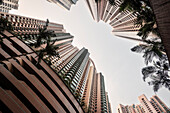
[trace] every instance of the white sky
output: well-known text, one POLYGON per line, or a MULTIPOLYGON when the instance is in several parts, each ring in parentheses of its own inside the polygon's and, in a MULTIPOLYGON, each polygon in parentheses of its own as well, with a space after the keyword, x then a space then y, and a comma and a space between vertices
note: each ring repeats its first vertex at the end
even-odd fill
MULTIPOLYGON (((97 23, 93 20, 89 10, 85 1, 86 0, 79 0, 76 5, 72 7, 70 11, 67 11, 55 4, 47 2, 46 0, 19 0, 19 10, 13 10, 9 12, 24 16, 32 17, 37 19, 46 20, 47 18, 52 22, 63 24, 67 32, 71 33, 74 37, 73 45, 78 47, 80 49, 85 46, 89 51, 91 57, 95 63, 98 72, 102 72, 105 77, 105 82, 106 90, 109 94, 109 99, 111 103, 113 113, 116 113, 116 108, 119 103, 126 105, 139 104, 138 96, 145 94, 149 99, 154 93, 152 87, 148 86, 147 83, 143 82, 142 77, 141 70, 144 65, 142 56, 136 53, 133 53, 129 50, 138 43, 136 42, 129 41, 125 39, 117 38, 113 35, 111 33, 112 28, 107 24, 101 21, 97 23)), ((170 91, 162 87, 157 94, 170 108, 170 91)))

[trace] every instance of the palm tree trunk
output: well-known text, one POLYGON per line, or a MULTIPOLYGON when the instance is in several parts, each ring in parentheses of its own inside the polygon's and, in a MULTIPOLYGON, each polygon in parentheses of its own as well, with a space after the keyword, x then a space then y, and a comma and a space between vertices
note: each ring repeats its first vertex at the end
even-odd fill
POLYGON ((170 0, 149 0, 151 4, 151 6, 153 10, 156 17, 156 20, 157 24, 161 37, 163 43, 165 48, 165 50, 167 54, 169 61, 170 63, 170 0))

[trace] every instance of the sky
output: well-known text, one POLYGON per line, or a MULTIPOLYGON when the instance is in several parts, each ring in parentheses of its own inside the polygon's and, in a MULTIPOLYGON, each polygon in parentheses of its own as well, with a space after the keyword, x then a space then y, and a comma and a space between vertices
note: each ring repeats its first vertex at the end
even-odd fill
MULTIPOLYGON (((108 92, 112 110, 113 113, 116 113, 116 109, 118 104, 129 105, 135 104, 139 104, 138 96, 145 94, 149 98, 155 94, 152 88, 147 83, 143 81, 141 71, 142 67, 144 67, 144 61, 141 54, 134 53, 129 50, 133 47, 139 43, 137 42, 131 41, 124 39, 116 37, 111 33, 112 29, 109 24, 101 21, 97 23, 93 19, 85 1, 86 0, 79 0, 76 5, 72 5, 71 11, 68 11, 55 4, 47 2, 47 0, 19 0, 19 9, 10 11, 10 13, 21 15, 38 19, 45 20, 48 18, 50 22, 54 22, 56 23, 63 24, 66 31, 74 36, 73 45, 78 47, 80 49, 83 47, 87 48, 90 53, 90 56, 93 60, 97 69, 97 71, 102 73, 105 77, 105 81, 106 91, 108 92)), ((170 91, 162 87, 157 94, 164 103, 170 108, 170 91)))

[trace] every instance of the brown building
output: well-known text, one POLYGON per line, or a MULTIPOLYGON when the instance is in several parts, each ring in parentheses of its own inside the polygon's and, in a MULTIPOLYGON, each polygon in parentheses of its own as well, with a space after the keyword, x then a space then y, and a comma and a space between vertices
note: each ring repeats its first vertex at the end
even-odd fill
POLYGON ((156 21, 161 37, 163 43, 168 57, 170 63, 170 29, 169 31, 170 27, 170 4, 169 0, 149 0, 153 9, 156 19, 156 21))
MULTIPOLYGON (((89 56, 90 54, 87 49, 83 48, 80 50, 76 47, 71 44, 73 40, 73 36, 66 32, 61 24, 51 23, 53 22, 48 23, 47 31, 54 31, 55 35, 51 37, 51 42, 59 48, 55 50, 58 51, 60 57, 56 56, 52 56, 49 58, 51 63, 47 65, 45 60, 48 55, 43 56, 44 61, 37 63, 38 58, 35 52, 45 48, 47 44, 46 40, 42 40, 40 47, 35 47, 36 42, 39 35, 39 29, 45 28, 46 21, 39 20, 37 19, 10 14, 4 13, 0 13, 1 17, 7 19, 11 22, 14 27, 14 31, 12 32, 16 35, 6 32, 1 34, 3 37, 3 42, 1 45, 1 58, 2 56, 1 65, 17 77, 17 81, 23 81, 24 87, 28 88, 32 93, 27 96, 26 89, 21 92, 18 85, 7 89, 8 90, 13 92, 14 97, 20 106, 19 107, 25 106, 24 109, 31 112, 35 112, 37 111, 42 112, 46 110, 50 112, 84 112, 81 106, 85 109, 92 105, 91 100, 96 98, 96 96, 91 96, 92 92, 93 92, 95 87, 99 87, 96 92, 101 97, 96 102, 98 103, 96 107, 97 107, 96 112, 108 111, 111 112, 111 108, 108 97, 105 92, 104 80, 103 75, 92 72, 96 70, 93 62, 89 56), (41 104, 39 105, 32 101, 28 100, 33 98, 41 104), (14 89, 18 89, 22 94, 14 92, 14 89), (40 106, 45 106, 42 108, 40 110, 40 106), (19 98, 18 95, 23 95, 19 98), (100 82, 98 85, 95 83, 100 82)), ((13 102, 8 106, 9 103, 3 98, 2 104, 5 108, 0 111, 13 111, 13 102)), ((3 86, 3 90, 6 91, 6 86, 6 79, 2 78, 1 81, 1 85, 3 86)), ((8 73, 3 73, 3 76, 8 76, 8 73)))
POLYGON ((3 39, 2 43, 1 41, 0 52, 0 60, 1 58, 0 65, 0 70, 1 78, 0 82, 1 86, 0 90, 1 106, 2 106, 0 110, 2 112, 58 112, 62 113, 67 112, 84 112, 79 103, 68 88, 54 70, 47 65, 44 61, 41 61, 38 65, 36 64, 37 60, 37 54, 30 48, 19 39, 13 35, 6 31, 5 32, 0 34, 3 39))

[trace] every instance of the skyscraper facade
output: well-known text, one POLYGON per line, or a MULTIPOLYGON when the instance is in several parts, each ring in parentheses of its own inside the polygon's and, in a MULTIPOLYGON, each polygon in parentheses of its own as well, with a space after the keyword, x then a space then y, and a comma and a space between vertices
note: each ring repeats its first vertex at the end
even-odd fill
MULTIPOLYGON (((19 103, 26 103, 24 108, 25 109, 31 112, 37 111, 41 112, 46 109, 50 112, 84 112, 83 108, 87 111, 102 112, 111 112, 111 106, 109 100, 108 95, 105 90, 104 77, 101 73, 97 73, 94 62, 92 60, 89 56, 90 54, 86 48, 79 49, 71 44, 73 40, 73 36, 69 33, 64 30, 63 25, 49 22, 47 28, 48 31, 52 31, 55 35, 50 38, 51 42, 54 46, 58 47, 56 50, 60 57, 56 55, 50 56, 49 59, 50 63, 45 60, 48 56, 47 54, 41 58, 45 59, 38 63, 38 58, 37 53, 42 49, 47 48, 47 41, 43 38, 39 48, 34 46, 37 42, 37 38, 39 37, 40 29, 42 29, 47 25, 47 21, 40 20, 32 18, 16 15, 5 13, 0 13, 1 18, 6 18, 12 24, 14 29, 13 34, 6 31, 0 34, 4 37, 2 45, 1 56, 4 60, 0 63, 3 64, 4 68, 10 68, 7 70, 11 70, 20 74, 25 77, 17 78, 18 80, 23 79, 24 81, 29 73, 31 77, 26 79, 26 84, 28 84, 23 87, 31 88, 32 96, 34 96, 36 100, 40 100, 40 103, 44 106, 42 110, 36 104, 30 105, 30 103, 35 103, 32 101, 28 102, 28 99, 32 99, 32 97, 25 99, 20 98, 15 96, 12 98, 19 98, 19 103), (5 39, 6 35, 9 35, 6 37, 15 37, 13 40, 5 39), (22 67, 25 71, 22 73, 18 69, 22 67), (14 59, 7 62, 8 57, 14 59), (24 56, 33 63, 32 64, 26 60, 24 56), (57 87, 60 91, 52 89, 57 87), (5 50, 8 52, 6 54, 4 48, 10 48, 5 50), (29 52, 23 49, 29 49, 29 52), (12 65, 14 61, 16 66, 12 65), (19 65, 15 63, 20 63, 18 64, 22 66, 16 67, 19 65), (59 79, 58 83, 55 81, 59 79), (37 79, 34 77, 36 75, 37 79), (46 80, 44 83, 44 78, 46 80), (12 57, 9 55, 13 55, 12 57), (32 107, 28 107, 29 105, 32 107), (96 104, 92 103, 95 102, 96 104), (70 95, 70 97, 67 96, 70 95)), ((6 109, 13 112, 13 107, 8 105, 9 103, 4 100, 0 103, 2 103, 4 107, 3 111, 6 109)), ((27 95, 28 92, 23 92, 19 95, 27 95)), ((5 90, 6 86, 4 82, 1 83, 5 90)), ((8 76, 8 74, 3 73, 4 76, 8 76)), ((10 90, 14 91, 13 86, 10 90)), ((16 85, 15 88, 21 88, 16 85)), ((14 76, 18 77, 17 75, 14 76)))
POLYGON ((61 77, 63 77, 63 78, 70 87, 71 89, 75 94, 77 96, 81 99, 83 92, 86 80, 85 81, 84 83, 85 76, 86 76, 88 75, 84 72, 88 71, 89 67, 89 53, 87 49, 83 48, 74 56, 73 57, 59 72, 58 72, 61 77))
POLYGON ((119 104, 117 109, 117 113, 145 113, 145 112, 142 107, 141 105, 133 105, 135 104, 128 106, 130 105, 123 106, 125 105, 119 104))
POLYGON ((19 0, 2 0, 2 4, 0 6, 0 12, 4 12, 7 13, 10 11, 8 10, 14 9, 18 9, 19 4, 18 6, 18 4, 19 0))
POLYGON ((138 97, 139 100, 144 108, 147 112, 159 113, 163 113, 161 112, 166 113, 170 113, 170 109, 163 103, 157 95, 152 96, 150 99, 150 101, 147 99, 145 95, 142 95, 138 97))
POLYGON ((155 107, 156 110, 156 108, 161 112, 166 112, 164 113, 168 112, 167 113, 169 112, 170 113, 170 110, 162 100, 156 95, 155 95, 151 97, 150 100, 151 104, 155 107))
POLYGON ((49 2, 54 3, 62 7, 67 10, 70 10, 72 4, 77 4, 75 3, 79 0, 46 0, 49 2))
MULTIPOLYGON (((14 32, 20 35, 24 34, 28 35, 27 34, 31 35, 29 34, 38 34, 39 32, 39 28, 43 28, 46 24, 46 21, 41 20, 28 17, 12 14, 6 13, 1 12, 0 15, 1 17, 5 18, 10 22, 12 23, 14 30, 14 32)), ((63 25, 55 23, 50 22, 48 25, 48 29, 47 27, 48 30, 53 30, 56 34, 57 32, 59 36, 60 34, 58 33, 65 33, 65 31, 63 27, 63 25)))
POLYGON ((109 101, 108 92, 106 92, 106 99, 107 109, 107 113, 112 113, 111 107, 111 103, 109 101))
POLYGON ((122 2, 121 0, 115 0, 115 3, 113 4, 108 0, 86 0, 88 7, 94 20, 98 22, 101 20, 105 22, 109 22, 109 23, 113 29, 112 32, 115 34, 119 34, 123 32, 123 33, 128 32, 134 32, 139 30, 139 25, 134 25, 135 19, 136 21, 136 16, 135 14, 128 11, 121 12, 119 11, 119 7, 122 2))
POLYGON ((84 112, 81 106, 73 94, 54 70, 47 65, 43 60, 37 64, 38 58, 36 53, 21 40, 14 35, 6 31, 0 33, 2 40, 0 44, 0 81, 0 102, 1 108, 0 106, 0 111, 5 113, 10 112, 20 112, 18 113, 27 112, 57 112, 61 113, 68 112, 79 112, 83 113, 84 112))
POLYGON ((154 108, 150 102, 145 95, 142 95, 138 97, 139 100, 143 107, 144 107, 145 111, 151 113, 152 112, 153 113, 157 113, 157 110, 155 109, 154 108))
POLYGON ((97 73, 97 72, 94 66, 93 65, 90 69, 89 75, 86 86, 84 93, 83 100, 85 103, 86 108, 88 112, 96 112, 98 113, 103 112, 107 112, 111 113, 111 110, 110 105, 108 106, 109 101, 106 94, 105 88, 104 77, 101 73, 97 73))

